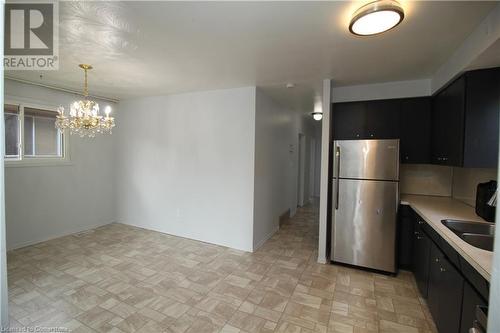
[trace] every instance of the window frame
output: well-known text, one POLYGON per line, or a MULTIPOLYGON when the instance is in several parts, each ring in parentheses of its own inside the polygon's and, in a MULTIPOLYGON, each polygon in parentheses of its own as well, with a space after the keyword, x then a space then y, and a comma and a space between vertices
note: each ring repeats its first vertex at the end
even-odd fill
POLYGON ((6 113, 5 110, 5 104, 17 106, 18 108, 16 116, 17 116, 17 137, 18 145, 17 150, 18 148, 18 154, 16 155, 8 155, 6 151, 6 143, 5 141, 4 148, 4 160, 15 160, 19 159, 17 157, 21 155, 21 148, 19 143, 20 141, 20 132, 21 134, 20 127, 20 108, 18 104, 9 103, 5 103, 4 106, 4 120, 3 118, 4 124, 4 128, 5 126, 5 115, 8 114, 13 114, 11 113, 6 113))
POLYGON ((18 136, 19 138, 19 158, 8 158, 5 154, 5 147, 3 147, 3 158, 5 167, 21 167, 25 166, 29 167, 34 166, 52 166, 71 165, 71 161, 69 151, 69 135, 66 134, 65 131, 61 131, 59 144, 62 145, 61 150, 62 156, 40 156, 26 157, 25 153, 24 122, 24 107, 57 112, 57 106, 53 106, 40 103, 21 98, 6 96, 5 95, 4 104, 15 105, 19 107, 18 136))

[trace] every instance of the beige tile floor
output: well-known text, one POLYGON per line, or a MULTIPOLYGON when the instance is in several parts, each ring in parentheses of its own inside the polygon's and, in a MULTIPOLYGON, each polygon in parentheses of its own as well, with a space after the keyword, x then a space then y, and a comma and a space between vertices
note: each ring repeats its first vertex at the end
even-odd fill
POLYGON ((317 264, 317 211, 315 205, 302 209, 254 254, 119 224, 111 224, 82 235, 67 236, 20 249, 8 253, 9 296, 11 327, 63 327, 75 332, 232 332, 436 332, 426 306, 418 297, 412 275, 402 271, 397 278, 338 266, 317 264))

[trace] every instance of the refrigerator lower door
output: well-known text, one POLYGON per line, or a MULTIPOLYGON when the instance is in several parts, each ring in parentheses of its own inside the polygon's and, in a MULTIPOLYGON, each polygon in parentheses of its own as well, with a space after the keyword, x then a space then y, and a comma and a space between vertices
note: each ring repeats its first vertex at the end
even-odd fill
MULTIPOLYGON (((396 226, 398 202, 398 182, 344 179, 340 178, 338 189, 334 194, 333 213, 331 260, 336 262, 354 265, 389 272, 396 272, 395 252, 396 244, 396 226)), ((333 186, 337 186, 336 179, 333 186)))

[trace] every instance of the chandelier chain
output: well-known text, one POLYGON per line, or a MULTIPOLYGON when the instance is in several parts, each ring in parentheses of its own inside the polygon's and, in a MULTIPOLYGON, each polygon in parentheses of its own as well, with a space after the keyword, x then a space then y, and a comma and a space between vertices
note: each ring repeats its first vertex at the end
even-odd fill
POLYGON ((88 97, 88 72, 87 74, 88 69, 86 68, 84 68, 84 77, 85 75, 84 84, 84 90, 83 92, 85 97, 88 97))

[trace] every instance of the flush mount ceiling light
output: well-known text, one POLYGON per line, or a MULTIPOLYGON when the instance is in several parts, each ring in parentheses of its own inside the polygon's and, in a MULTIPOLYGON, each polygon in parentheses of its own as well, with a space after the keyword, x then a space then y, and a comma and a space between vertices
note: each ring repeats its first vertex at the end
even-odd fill
POLYGON ((354 14, 349 26, 350 32, 356 35, 365 36, 380 34, 395 27, 400 23, 401 23, 404 17, 404 11, 400 4, 396 1, 390 0, 378 0, 365 5, 357 10, 354 14))
POLYGON ((314 120, 319 121, 322 119, 323 115, 323 113, 318 111, 313 112, 311 113, 313 117, 314 120))

